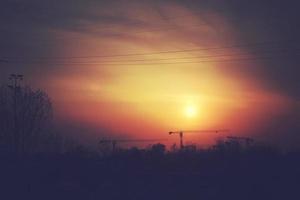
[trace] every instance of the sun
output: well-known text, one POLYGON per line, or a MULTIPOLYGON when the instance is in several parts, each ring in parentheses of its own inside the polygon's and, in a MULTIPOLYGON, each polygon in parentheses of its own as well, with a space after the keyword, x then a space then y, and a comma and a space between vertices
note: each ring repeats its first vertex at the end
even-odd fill
POLYGON ((187 105, 185 108, 185 115, 190 118, 192 118, 196 116, 197 114, 197 109, 195 105, 187 105))

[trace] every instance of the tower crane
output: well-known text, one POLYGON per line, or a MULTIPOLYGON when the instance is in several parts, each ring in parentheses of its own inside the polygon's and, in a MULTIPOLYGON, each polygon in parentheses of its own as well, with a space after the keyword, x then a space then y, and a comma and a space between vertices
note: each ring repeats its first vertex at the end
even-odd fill
POLYGON ((189 130, 175 131, 171 131, 170 130, 169 135, 175 134, 179 134, 180 140, 180 149, 183 149, 184 148, 183 141, 183 134, 186 133, 190 133, 194 132, 201 133, 207 133, 211 132, 215 133, 224 132, 228 132, 231 130, 227 129, 217 129, 215 130, 189 130))
POLYGON ((100 141, 99 139, 99 144, 110 144, 112 147, 112 151, 115 151, 117 144, 118 143, 126 143, 145 142, 145 143, 148 142, 154 142, 165 141, 168 139, 101 139, 100 141))

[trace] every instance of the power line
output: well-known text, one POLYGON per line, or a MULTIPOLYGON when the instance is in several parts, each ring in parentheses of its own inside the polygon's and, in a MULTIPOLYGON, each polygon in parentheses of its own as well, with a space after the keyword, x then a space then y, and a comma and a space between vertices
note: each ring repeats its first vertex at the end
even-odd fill
POLYGON ((8 63, 8 60, 0 59, 0 63, 8 63))
MULTIPOLYGON (((159 24, 147 23, 149 24, 143 23, 142 22, 139 24, 137 23, 133 25, 140 25, 133 28, 135 29, 144 28, 147 30, 135 31, 132 32, 136 33, 155 32, 168 30, 177 29, 180 27, 178 26, 189 26, 189 28, 192 27, 201 27, 208 24, 205 23, 189 24, 175 23, 163 24, 159 24), (149 30, 149 25, 152 26, 149 30), (157 26, 157 27, 153 27, 153 25, 157 26), (160 26, 162 26, 163 27, 158 27, 160 26)), ((128 29, 128 27, 124 27, 123 25, 112 25, 114 26, 109 27, 111 26, 100 27, 96 30, 103 31, 113 31, 111 32, 117 31, 121 29, 126 28, 127 31, 128 29)), ((122 33, 124 33, 123 31, 122 33)))
MULTIPOLYGON (((164 63, 160 62, 154 63, 39 63, 42 64, 63 65, 100 65, 119 66, 140 65, 168 65, 187 64, 192 64, 211 63, 217 63, 230 62, 249 61, 259 60, 270 59, 278 58, 278 56, 274 57, 275 56, 267 56, 265 57, 255 57, 249 58, 231 59, 213 60, 202 60, 196 61, 178 62, 174 62, 164 63)), ((31 63, 34 64, 40 64, 38 63, 31 63)), ((18 62, 21 63, 23 62, 18 62)))
POLYGON ((192 56, 182 57, 165 58, 145 59, 136 59, 116 60, 102 60, 98 62, 96 61, 73 61, 57 60, 59 61, 53 60, 55 61, 47 60, 35 60, 31 61, 27 60, 23 61, 12 61, 15 62, 23 62, 42 63, 64 63, 77 64, 96 63, 94 62, 101 63, 112 63, 129 62, 133 62, 162 61, 187 60, 191 59, 208 58, 220 58, 224 57, 241 56, 256 56, 253 54, 269 54, 284 53, 286 54, 291 53, 296 54, 294 53, 299 53, 297 48, 297 52, 289 52, 290 49, 269 49, 271 50, 257 52, 247 53, 235 53, 227 54, 207 55, 192 56))
MULTIPOLYGON (((271 41, 265 41, 267 42, 247 43, 241 44, 227 45, 216 47, 198 48, 179 50, 175 50, 161 51, 145 53, 134 53, 122 54, 118 54, 91 56, 70 56, 50 57, 39 57, 34 59, 68 59, 87 58, 96 58, 121 57, 136 56, 155 55, 163 54, 178 53, 190 52, 205 51, 215 50, 228 49, 244 47, 254 47, 268 45, 280 44, 284 42, 290 42, 288 41, 277 42, 271 41)), ((8 59, 21 58, 19 57, 4 57, 2 58, 8 59)))
MULTIPOLYGON (((149 29, 141 31, 134 31, 135 35, 137 32, 137 34, 142 33, 148 33, 161 31, 165 31, 172 30, 180 28, 180 26, 185 26, 185 24, 171 24, 167 26, 171 26, 169 28, 165 28, 149 29)), ((199 23, 201 24, 189 24, 189 27, 187 28, 200 27, 201 27, 207 24, 203 23, 199 23)), ((181 30, 182 32, 182 29, 181 30)))
POLYGON ((225 58, 228 57, 238 56, 240 58, 234 58, 233 60, 240 59, 250 59, 254 58, 255 60, 258 56, 262 57, 262 55, 272 57, 277 56, 275 57, 284 56, 299 55, 298 52, 289 52, 290 49, 272 49, 265 51, 257 53, 258 52, 246 53, 240 53, 226 54, 212 55, 185 57, 166 58, 150 59, 139 59, 117 60, 112 60, 90 61, 69 61, 61 60, 57 61, 43 60, 36 60, 32 61, 24 60, 18 60, 10 61, 10 63, 36 64, 43 64, 66 65, 98 65, 102 64, 111 65, 126 65, 147 64, 145 65, 152 64, 169 64, 165 62, 156 62, 159 61, 174 61, 170 63, 183 63, 181 62, 173 62, 183 60, 186 62, 191 62, 189 60, 193 59, 192 62, 219 62, 225 60, 232 60, 231 58, 225 58), (221 60, 211 60, 214 58, 221 58, 221 60), (195 61, 195 59, 201 59, 202 57, 206 60, 200 60, 195 61), (277 53, 285 53, 281 55, 277 53), (209 60, 205 59, 206 58, 211 59, 209 60))

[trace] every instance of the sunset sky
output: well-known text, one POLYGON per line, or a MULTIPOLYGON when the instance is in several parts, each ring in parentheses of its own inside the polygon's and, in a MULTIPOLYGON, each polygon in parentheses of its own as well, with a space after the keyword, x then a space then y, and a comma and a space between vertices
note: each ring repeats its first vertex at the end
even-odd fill
MULTIPOLYGON (((190 0, 118 0, 114 1, 78 0, 43 1, 33 0, 20 1, 16 0, 3 0, 0 9, 1 34, 0 41, 0 76, 1 84, 6 84, 10 73, 24 74, 25 79, 22 83, 45 90, 53 101, 55 117, 54 124, 55 130, 86 139, 91 141, 102 137, 123 138, 171 138, 177 141, 175 136, 168 136, 168 131, 196 129, 231 129, 230 135, 250 136, 262 140, 286 146, 296 146, 300 144, 300 87, 299 46, 300 24, 297 1, 279 1, 255 0, 251 1, 227 0, 196 1, 190 0)), ((199 141, 205 145, 223 134, 195 133, 186 137, 186 141, 199 141)))

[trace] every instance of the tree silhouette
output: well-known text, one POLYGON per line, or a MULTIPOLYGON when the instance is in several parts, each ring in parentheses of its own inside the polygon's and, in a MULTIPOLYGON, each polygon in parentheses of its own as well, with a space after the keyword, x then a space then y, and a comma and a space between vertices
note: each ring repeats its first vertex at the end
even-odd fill
POLYGON ((155 155, 162 155, 164 154, 166 150, 166 146, 163 144, 158 143, 153 145, 152 145, 151 149, 151 153, 153 153, 155 155))
POLYGON ((29 87, 14 87, 0 86, 0 133, 1 139, 0 143, 2 147, 9 151, 22 154, 31 152, 35 151, 38 147, 39 143, 43 137, 42 130, 48 122, 48 120, 52 118, 52 107, 50 99, 46 93, 41 90, 34 90, 29 87))

